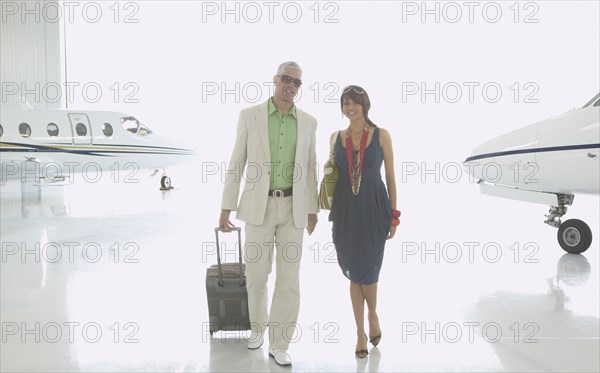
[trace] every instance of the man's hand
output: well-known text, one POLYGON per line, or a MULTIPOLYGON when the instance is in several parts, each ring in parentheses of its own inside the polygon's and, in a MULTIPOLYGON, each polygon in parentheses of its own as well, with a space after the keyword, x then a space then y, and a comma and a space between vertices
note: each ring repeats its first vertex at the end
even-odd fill
POLYGON ((308 235, 311 235, 313 232, 316 226, 318 220, 317 218, 317 214, 308 214, 308 222, 307 229, 308 235))
POLYGON ((236 227, 231 223, 230 219, 229 221, 230 217, 231 210, 226 210, 224 208, 221 212, 219 220, 219 229, 224 232, 230 232, 232 231, 232 227, 236 227))

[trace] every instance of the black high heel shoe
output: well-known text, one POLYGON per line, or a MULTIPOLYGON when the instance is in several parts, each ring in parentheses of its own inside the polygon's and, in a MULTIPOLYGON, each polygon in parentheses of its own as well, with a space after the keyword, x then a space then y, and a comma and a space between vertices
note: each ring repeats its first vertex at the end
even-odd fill
MULTIPOLYGON (((369 353, 367 349, 356 349, 355 352, 355 356, 358 358, 366 358, 369 353)), ((365 334, 365 340, 367 340, 368 339, 366 333, 365 334)))
POLYGON ((371 337, 370 336, 369 342, 373 344, 374 348, 375 347, 379 344, 382 335, 380 331, 379 335, 371 337))
POLYGON ((377 323, 379 330, 379 334, 375 336, 369 336, 369 342, 375 347, 378 345, 381 339, 382 335, 381 329, 378 318, 377 319, 377 323))

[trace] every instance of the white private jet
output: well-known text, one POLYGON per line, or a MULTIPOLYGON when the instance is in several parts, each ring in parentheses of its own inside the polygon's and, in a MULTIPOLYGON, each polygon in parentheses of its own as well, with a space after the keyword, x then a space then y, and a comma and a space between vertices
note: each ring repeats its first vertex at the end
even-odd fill
POLYGON ((561 248, 570 253, 581 253, 588 249, 592 241, 591 229, 586 223, 578 219, 560 220, 574 200, 574 194, 600 194, 600 93, 580 108, 572 110, 560 115, 516 130, 491 140, 477 147, 464 162, 465 171, 478 181, 483 194, 549 205, 550 210, 544 223, 559 229, 557 237, 561 248))
POLYGON ((188 161, 193 158, 194 152, 179 145, 153 132, 132 116, 118 112, 30 109, 25 110, 0 110, 0 183, 11 179, 30 180, 63 181, 68 178, 71 182, 75 174, 95 175, 101 172, 134 172, 141 169, 154 170, 152 175, 157 174, 162 168, 161 190, 172 189, 170 179, 164 171, 165 167, 188 161))

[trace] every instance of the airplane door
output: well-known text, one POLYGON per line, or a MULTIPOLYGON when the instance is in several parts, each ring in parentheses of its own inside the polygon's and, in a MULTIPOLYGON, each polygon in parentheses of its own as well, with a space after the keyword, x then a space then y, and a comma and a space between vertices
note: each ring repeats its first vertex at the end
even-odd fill
POLYGON ((92 130, 88 116, 86 114, 78 113, 68 113, 72 131, 72 138, 73 144, 92 144, 92 130))

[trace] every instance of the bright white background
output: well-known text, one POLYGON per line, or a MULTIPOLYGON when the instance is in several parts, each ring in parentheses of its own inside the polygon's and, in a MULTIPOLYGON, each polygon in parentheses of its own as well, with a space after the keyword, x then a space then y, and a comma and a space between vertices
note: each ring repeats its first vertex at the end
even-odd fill
MULTIPOLYGON (((98 100, 76 88, 68 108, 121 111, 135 116, 157 133, 172 137, 198 150, 198 161, 169 171, 176 189, 158 196, 155 178, 132 185, 72 185, 60 190, 57 204, 75 219, 49 233, 48 240, 134 240, 140 247, 140 266, 110 268, 111 277, 95 271, 71 273, 65 308, 73 320, 88 319, 96 312, 120 320, 136 320, 142 327, 144 341, 135 355, 122 346, 107 362, 107 351, 87 345, 79 350, 74 370, 96 366, 112 368, 111 361, 130 361, 136 370, 152 356, 160 368, 181 362, 211 371, 206 342, 200 343, 199 324, 207 318, 203 284, 205 267, 214 263, 214 256, 201 248, 213 242, 220 205, 223 164, 230 157, 239 110, 268 99, 268 86, 280 62, 294 59, 304 68, 303 89, 298 105, 318 118, 318 162, 326 161, 329 133, 347 126, 339 111, 340 88, 353 83, 366 88, 372 100, 371 119, 392 133, 402 222, 396 238, 388 243, 380 279, 379 308, 385 342, 369 356, 369 370, 385 370, 532 371, 598 368, 596 360, 574 340, 595 347, 598 340, 598 296, 599 208, 597 196, 578 196, 565 217, 583 219, 591 226, 595 241, 582 258, 590 264, 581 284, 561 283, 567 297, 564 313, 549 294, 549 281, 557 282, 563 252, 556 241, 556 230, 542 223, 549 207, 483 196, 458 167, 478 144, 511 130, 580 107, 600 90, 600 7, 597 1, 473 2, 472 22, 465 2, 427 2, 427 9, 435 10, 422 21, 423 3, 380 1, 273 3, 273 23, 264 3, 227 2, 228 15, 206 13, 225 4, 188 1, 143 1, 139 2, 98 2, 103 14, 97 17, 91 4, 84 18, 82 2, 66 25, 67 82, 100 86, 103 92, 98 100), (537 322, 541 344, 506 343, 512 351, 508 360, 499 344, 486 344, 480 337, 473 343, 421 344, 417 337, 402 345, 399 322, 459 322, 496 320, 507 328, 517 322, 537 322), (454 257, 455 252, 435 248, 457 243, 463 256, 457 263, 409 254, 416 246, 454 257), (433 94, 403 96, 406 85, 433 89, 440 84, 439 103, 433 94), (482 248, 488 243, 500 248, 500 261, 491 262, 482 248), (206 86, 229 89, 228 95, 207 95, 206 86), (501 88, 501 96, 494 103, 495 91, 481 92, 486 83, 501 88), (470 262, 466 243, 478 245, 470 262), (417 165, 417 174, 407 174, 404 167, 417 165), (294 23, 294 7, 302 9, 301 17, 294 23), (470 98, 467 84, 476 86, 470 98), (115 82, 121 87, 115 101, 115 82), (100 295, 102 289, 110 289, 110 295, 100 295), (288 5, 287 21, 281 12, 288 5), (458 99, 455 86, 463 87, 458 99)), ((334 260, 327 213, 321 212, 316 233, 306 239, 302 267, 302 307, 299 322, 306 336, 292 349, 300 370, 353 370, 354 329, 346 281, 334 260), (327 322, 335 322, 337 344, 325 344, 327 322), (321 323, 319 343, 311 343, 310 326, 321 323)), ((7 232, 24 232, 26 225, 17 220, 2 220, 7 232)), ((221 345, 227 363, 232 345, 221 345)), ((215 342, 211 344, 210 363, 215 361, 215 342)))
MULTIPOLYGON (((199 162, 191 181, 202 197, 207 226, 214 224, 219 208, 222 172, 231 152, 239 110, 269 98, 270 82, 280 61, 295 60, 304 68, 303 89, 298 105, 318 118, 318 155, 320 164, 327 158, 328 134, 347 125, 341 115, 338 102, 342 86, 358 83, 368 91, 372 100, 371 119, 391 132, 394 144, 400 209, 404 211, 403 236, 427 225, 467 241, 475 230, 515 230, 529 232, 528 241, 555 234, 541 222, 547 207, 482 197, 465 174, 459 174, 459 165, 478 144, 503 133, 583 105, 599 91, 599 3, 593 1, 475 2, 468 6, 463 2, 272 2, 242 2, 144 1, 133 3, 100 2, 74 8, 72 20, 66 18, 67 81, 79 83, 68 108, 116 110, 135 115, 156 132, 178 139, 199 151, 199 162), (91 82, 103 91, 97 102, 94 89, 86 93, 79 88, 91 82), (438 83, 438 94, 421 95, 423 89, 434 90, 438 83), (407 86, 421 90, 414 95, 405 95, 407 86), (416 174, 406 174, 407 167, 416 167, 416 174), (485 84, 494 86, 484 93, 485 84)), ((598 200, 578 198, 568 214, 579 212, 582 219, 598 218, 598 200)), ((326 215, 322 214, 320 230, 325 226, 326 215)))

